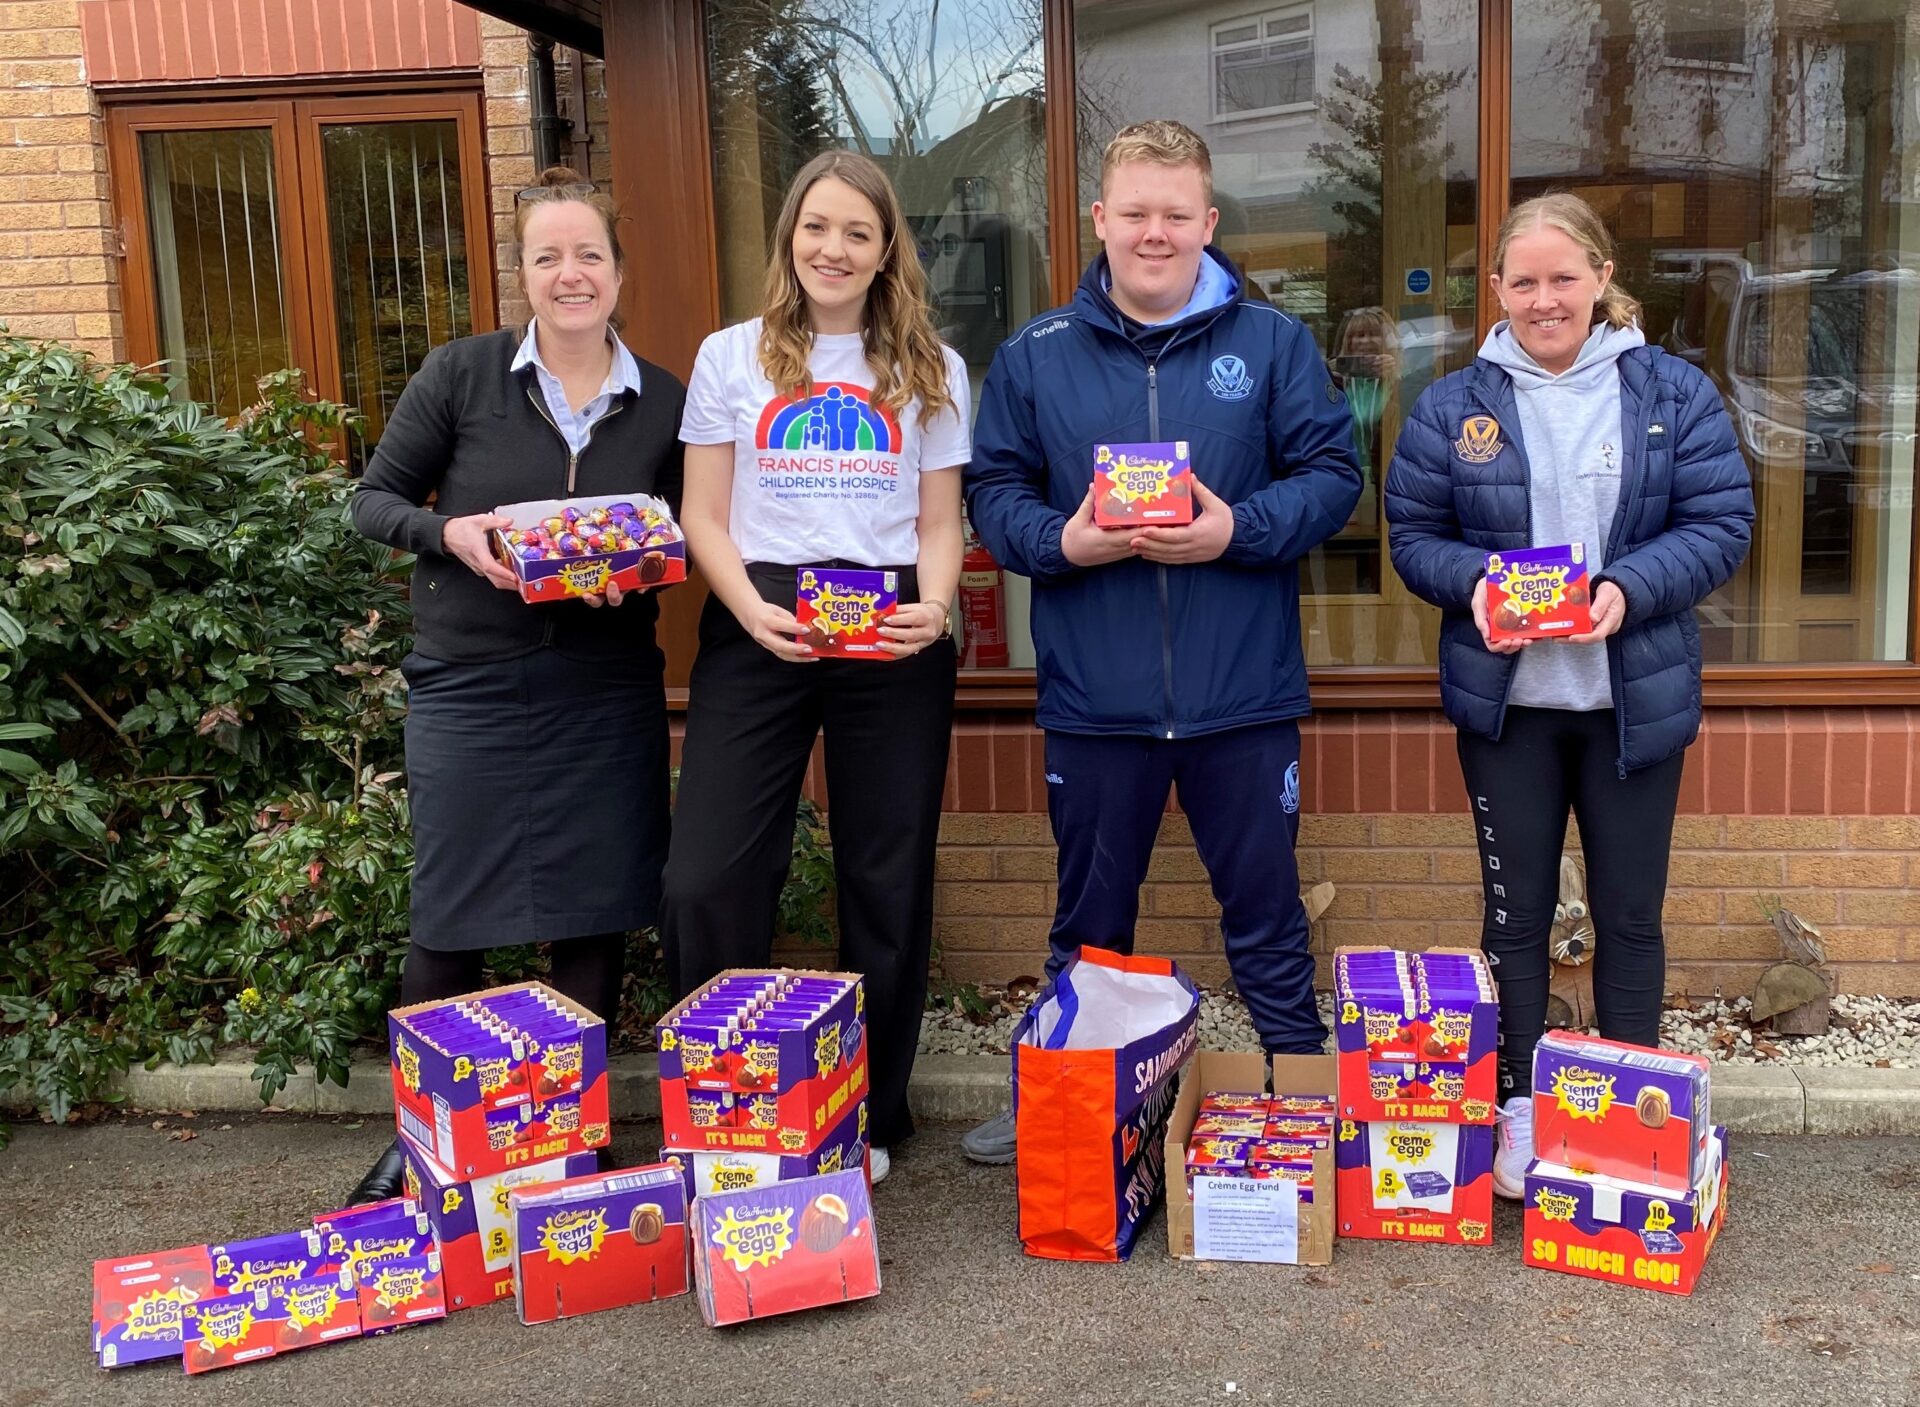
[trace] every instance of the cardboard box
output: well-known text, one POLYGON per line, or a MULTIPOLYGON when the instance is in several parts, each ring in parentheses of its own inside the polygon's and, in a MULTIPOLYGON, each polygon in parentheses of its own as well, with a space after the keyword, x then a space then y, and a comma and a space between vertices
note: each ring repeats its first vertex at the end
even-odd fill
POLYGON ((737 969, 722 973, 715 983, 738 978, 812 979, 838 985, 837 995, 818 987, 825 999, 819 1011, 795 1025, 776 1029, 732 1030, 707 996, 711 983, 667 1013, 656 1027, 664 1141, 670 1149, 801 1155, 817 1149, 867 1097, 868 1075, 863 989, 857 975, 831 972, 737 969))
POLYGON ((1709 1140, 1709 1154, 1698 1185, 1681 1195, 1650 1184, 1579 1172, 1536 1159, 1525 1180, 1524 1260, 1527 1265, 1670 1294, 1691 1295, 1724 1221, 1728 1168, 1726 1128, 1715 1127, 1709 1140))
POLYGON ((246 1293, 261 1285, 300 1280, 334 1272, 338 1265, 326 1256, 320 1232, 310 1227, 293 1231, 210 1246, 215 1291, 225 1294, 246 1293))
POLYGON ((710 1326, 738 1323, 878 1295, 882 1279, 865 1172, 853 1170, 702 1198, 694 1204, 696 1288, 703 1317, 710 1326))
POLYGON ((866 1166, 867 1105, 863 1100, 812 1150, 802 1154, 661 1150, 661 1160, 682 1170, 689 1199, 866 1166))
POLYGON ((1534 1059, 1534 1152, 1549 1163, 1683 1192, 1698 1185, 1711 1148, 1710 1063, 1705 1057, 1646 1048, 1565 1031, 1551 1031, 1538 1043, 1534 1059))
POLYGON ((148 1254, 95 1261, 93 1277, 93 1341, 101 1368, 111 1369, 164 1359, 179 1360, 187 1341, 191 1306, 216 1294, 209 1248, 203 1244, 148 1254))
POLYGON ((1189 442, 1182 441, 1099 444, 1094 445, 1094 521, 1099 527, 1180 526, 1193 521, 1192 474, 1189 442))
POLYGON ((445 1318, 449 1310, 441 1256, 436 1249, 423 1255, 379 1260, 361 1264, 355 1276, 363 1333, 370 1336, 384 1334, 422 1322, 445 1318))
POLYGON ((513 1289, 521 1322, 530 1325, 680 1295, 689 1290, 688 1201, 680 1169, 661 1164, 512 1190, 507 1196, 514 1225, 513 1289))
POLYGON ((463 1178, 481 1177, 606 1145, 610 1136, 605 1024, 598 1016, 540 983, 526 982, 398 1009, 389 1014, 391 1074, 398 1130, 443 1167, 463 1178))
POLYGON ((618 505, 660 514, 669 535, 661 538, 656 531, 643 544, 615 552, 587 552, 571 557, 527 559, 508 542, 505 529, 490 534, 495 554, 513 570, 519 579, 522 600, 536 604, 573 599, 591 593, 604 593, 609 583, 618 585, 623 592, 671 584, 685 579, 687 569, 686 544, 664 501, 644 494, 618 494, 529 501, 499 506, 494 511, 511 519, 514 529, 528 529, 561 515, 568 507, 582 510, 611 509, 618 505))
POLYGON ((253 1289, 203 1300, 191 1309, 193 1323, 184 1357, 185 1372, 195 1374, 260 1361, 286 1352, 361 1335, 359 1302, 351 1273, 343 1270, 330 1274, 257 1284, 253 1289))
POLYGON ((508 1211, 508 1195, 512 1188, 554 1182, 597 1172, 597 1156, 590 1152, 575 1153, 471 1180, 458 1179, 410 1142, 405 1145, 407 1195, 418 1200, 428 1219, 438 1245, 448 1307, 453 1311, 492 1303, 513 1295, 512 1258, 513 1230, 508 1211))
POLYGON ((1464 1245, 1492 1244, 1492 1173, 1495 1129, 1488 1125, 1413 1121, 1361 1121, 1341 1119, 1336 1136, 1335 1161, 1340 1234, 1347 1237, 1464 1245))
POLYGON ((1591 631, 1590 590, 1583 543, 1488 554, 1486 559, 1487 605, 1490 639, 1500 640, 1580 635, 1591 631))
POLYGON ((1343 947, 1335 953, 1335 1039, 1339 1069, 1339 1110, 1343 1117, 1364 1122, 1401 1120, 1492 1124, 1497 1100, 1498 1007, 1483 957, 1474 949, 1436 949, 1424 954, 1404 954, 1388 948, 1343 947), (1485 978, 1484 990, 1467 991, 1427 978, 1426 961, 1465 965, 1485 978), (1364 963, 1388 964, 1404 974, 1405 986, 1348 975, 1364 963))
MULTIPOLYGON (((1269 1058, 1258 1053, 1202 1051, 1197 1051, 1183 1073, 1166 1133, 1165 1154, 1168 1168, 1184 1167, 1186 1146, 1206 1095, 1223 1091, 1259 1091, 1266 1085, 1269 1058)), ((1323 1056, 1271 1056, 1274 1087, 1284 1094, 1333 1096, 1336 1077, 1335 1058, 1323 1056)), ((1299 1203, 1298 1263, 1317 1266, 1331 1264, 1335 1234, 1334 1199, 1318 1194, 1314 1201, 1299 1203)), ((1184 1177, 1169 1177, 1166 1191, 1170 1255, 1180 1259, 1194 1260, 1194 1206, 1184 1177)), ((1335 1186, 1334 1158, 1331 1149, 1320 1148, 1313 1151, 1314 1191, 1335 1186)))
POLYGON ((323 1253, 330 1265, 358 1272, 364 1267, 383 1260, 419 1258, 438 1249, 428 1216, 413 1199, 399 1198, 373 1204, 365 1208, 329 1213, 314 1224, 323 1241, 323 1253))
POLYGON ((804 567, 797 569, 795 617, 806 632, 802 640, 817 657, 889 661, 897 658, 885 648, 879 628, 898 608, 898 574, 890 571, 804 567))

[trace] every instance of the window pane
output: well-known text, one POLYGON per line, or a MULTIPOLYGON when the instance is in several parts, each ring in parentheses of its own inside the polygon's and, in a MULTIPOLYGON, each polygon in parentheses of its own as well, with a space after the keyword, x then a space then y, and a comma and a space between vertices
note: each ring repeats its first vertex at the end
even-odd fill
POLYGON ((257 379, 291 364, 283 297, 277 192, 269 128, 147 132, 140 136, 161 353, 186 396, 214 405, 223 415, 234 416, 254 401, 257 379))
POLYGON ((376 443, 401 390, 432 348, 472 332, 457 123, 445 121, 324 125, 322 139, 340 362, 345 400, 366 416, 364 443, 354 447, 361 458, 376 443))
POLYGON ((1550 18, 1529 5, 1515 7, 1514 198, 1573 188, 1600 209, 1619 242, 1617 278, 1644 304, 1647 339, 1706 371, 1725 400, 1753 477, 1758 512, 1752 548, 1741 572, 1698 613, 1708 660, 1732 663, 1909 660, 1917 384, 1920 380, 1920 110, 1920 49, 1907 0, 1861 0, 1844 7, 1753 7, 1731 0, 1660 0, 1629 7, 1614 0, 1580 0, 1550 18), (1721 64, 1721 69, 1675 66, 1677 58, 1721 64))
POLYGON ((1099 251, 1086 206, 1097 197, 1101 149, 1117 127, 1148 118, 1176 118, 1202 134, 1211 149, 1220 219, 1214 242, 1240 265, 1251 296, 1267 300, 1308 324, 1345 388, 1366 483, 1361 502, 1343 531, 1302 564, 1306 649, 1310 665, 1414 664, 1433 661, 1438 617, 1403 590, 1386 561, 1378 492, 1398 427, 1422 388, 1473 358, 1477 273, 1476 235, 1477 7, 1473 0, 1331 0, 1261 19, 1299 20, 1312 35, 1216 53, 1216 26, 1246 14, 1234 4, 1076 2, 1075 22, 1080 124, 1080 252, 1088 260, 1099 251), (1226 114, 1318 99, 1316 110, 1249 123, 1226 114))
MULTIPOLYGON (((803 163, 827 148, 857 149, 879 161, 899 191, 912 235, 930 280, 939 334, 968 362, 976 390, 1001 340, 1050 304, 1046 241, 1045 100, 1040 8, 1029 0, 980 0, 963 7, 935 7, 922 0, 710 0, 706 18, 722 318, 729 323, 757 316, 772 231, 787 184, 803 163)), ((1000 615, 1015 631, 1009 660, 989 655, 981 663, 1032 664, 1024 583, 1008 575, 999 593, 1000 615)))

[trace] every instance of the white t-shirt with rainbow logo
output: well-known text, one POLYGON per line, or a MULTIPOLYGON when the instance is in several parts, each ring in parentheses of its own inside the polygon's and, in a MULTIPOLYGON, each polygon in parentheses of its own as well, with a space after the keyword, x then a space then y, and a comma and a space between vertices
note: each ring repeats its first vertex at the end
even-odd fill
POLYGON ((957 470, 969 459, 969 378, 960 355, 943 346, 953 406, 921 426, 917 404, 896 415, 872 403, 873 375, 864 358, 860 334, 816 335, 810 363, 812 390, 798 399, 780 395, 766 378, 757 360, 762 321, 756 318, 705 338, 690 381, 679 439, 690 445, 732 444, 735 450, 729 532, 744 561, 797 565, 839 559, 871 566, 898 566, 916 563, 921 470, 957 470))

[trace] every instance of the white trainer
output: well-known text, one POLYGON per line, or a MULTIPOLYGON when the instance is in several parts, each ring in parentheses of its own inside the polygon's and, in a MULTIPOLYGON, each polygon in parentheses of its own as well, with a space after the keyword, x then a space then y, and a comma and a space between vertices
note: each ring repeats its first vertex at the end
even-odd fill
POLYGON ((1499 1197, 1516 1201, 1523 1200, 1525 1175, 1535 1156, 1533 1140, 1533 1104, 1530 1096, 1515 1096, 1505 1101, 1496 1112, 1496 1141, 1493 1171, 1493 1189, 1499 1197))
POLYGON ((868 1166, 870 1185, 876 1185, 885 1179, 890 1171, 890 1157, 887 1149, 873 1147, 868 1150, 868 1166))

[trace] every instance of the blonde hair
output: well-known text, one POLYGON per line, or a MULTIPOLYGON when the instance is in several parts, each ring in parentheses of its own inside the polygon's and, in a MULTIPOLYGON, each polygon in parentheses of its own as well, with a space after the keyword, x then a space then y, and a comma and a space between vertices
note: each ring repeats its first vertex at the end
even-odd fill
MULTIPOLYGON (((616 230, 621 217, 615 201, 569 166, 552 166, 542 171, 534 184, 517 192, 513 215, 513 228, 516 247, 524 254, 526 229, 534 211, 542 207, 564 203, 582 203, 597 213, 603 224, 615 270, 624 274, 624 253, 616 230)), ((624 316, 616 306, 607 321, 617 335, 623 328, 624 316)))
MULTIPOLYGON (((1606 263, 1614 260, 1613 240, 1604 222, 1590 204, 1575 194, 1560 192, 1532 198, 1512 208, 1498 228, 1492 273, 1504 275, 1505 254, 1513 237, 1545 226, 1562 232, 1581 247, 1593 272, 1599 277, 1606 263)), ((1591 326, 1604 321, 1614 328, 1627 328, 1641 319, 1642 307, 1615 279, 1608 282, 1594 304, 1591 326)))
POLYGON ((868 291, 862 329, 863 354, 875 378, 873 403, 894 414, 918 401, 923 419, 953 406, 943 349, 932 322, 926 279, 891 182, 875 162, 856 153, 834 149, 810 160, 795 176, 776 221, 763 295, 763 325, 757 349, 763 373, 781 394, 796 399, 812 387, 809 365, 814 336, 794 263, 793 241, 804 197, 819 180, 840 180, 866 199, 880 216, 880 266, 868 291))
POLYGON ((1210 152, 1204 140, 1185 124, 1169 120, 1152 120, 1131 125, 1116 133, 1106 147, 1102 160, 1100 182, 1103 197, 1113 171, 1122 164, 1141 162, 1165 166, 1195 166, 1201 175, 1206 204, 1210 207, 1213 201, 1213 182, 1210 152))

